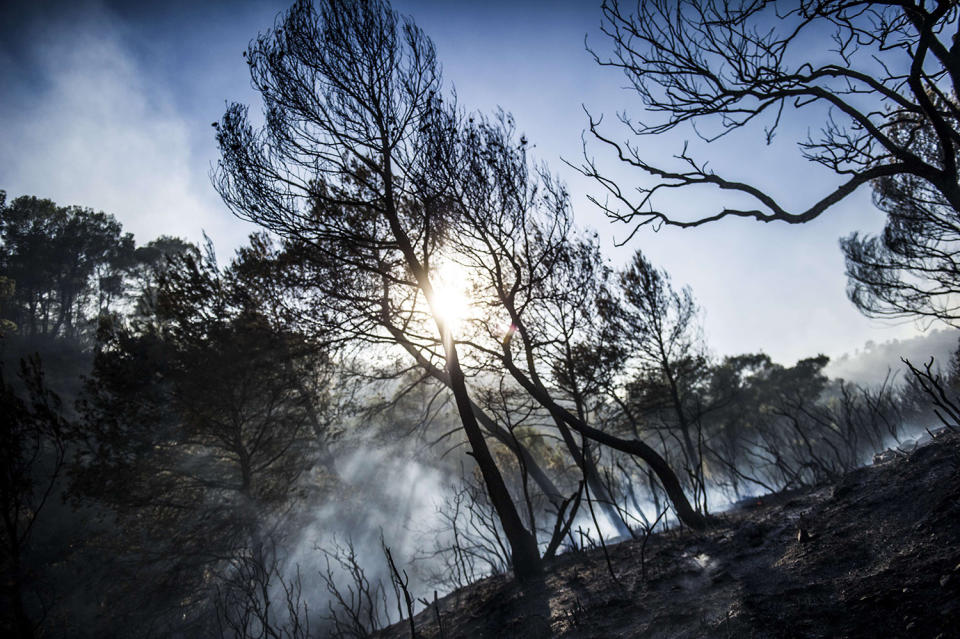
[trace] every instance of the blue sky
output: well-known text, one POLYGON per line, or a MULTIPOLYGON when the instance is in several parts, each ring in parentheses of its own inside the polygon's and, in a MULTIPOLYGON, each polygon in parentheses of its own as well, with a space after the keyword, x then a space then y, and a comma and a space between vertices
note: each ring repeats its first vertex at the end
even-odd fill
MULTIPOLYGON (((5 2, 0 30, 0 187, 13 197, 24 194, 48 197, 62 204, 79 204, 112 213, 143 243, 163 232, 197 241, 203 229, 214 239, 223 258, 254 229, 230 216, 209 184, 208 172, 217 155, 210 123, 219 119, 228 100, 257 105, 241 55, 249 40, 270 26, 287 2, 45 2, 5 2)), ((586 124, 583 106, 611 121, 617 109, 640 114, 639 104, 616 71, 598 68, 584 48, 584 36, 601 52, 607 44, 597 32, 600 2, 453 2, 412 0, 394 2, 395 9, 412 16, 435 42, 448 84, 455 86, 463 107, 488 111, 503 106, 534 145, 534 153, 567 181, 573 195, 578 223, 598 229, 616 265, 640 247, 679 284, 689 284, 706 311, 705 330, 712 349, 723 354, 764 350, 785 363, 820 352, 836 357, 870 341, 879 342, 916 335, 917 325, 866 320, 847 302, 838 238, 855 230, 877 232, 884 222, 865 190, 812 223, 799 227, 732 220, 697 229, 639 233, 625 248, 613 247, 628 231, 607 221, 584 197, 597 188, 561 162, 563 158, 575 163, 582 157, 581 134, 586 124)), ((793 119, 770 147, 761 144, 756 134, 727 138, 724 147, 706 148, 715 166, 729 167, 733 176, 759 182, 799 209, 835 183, 835 178, 799 160, 793 141, 820 122, 793 119)), ((670 157, 693 131, 685 130, 643 142, 651 157, 670 157)), ((595 143, 587 149, 625 185, 640 178, 615 164, 595 143)), ((675 205, 693 211, 712 202, 712 194, 690 193, 675 205)))

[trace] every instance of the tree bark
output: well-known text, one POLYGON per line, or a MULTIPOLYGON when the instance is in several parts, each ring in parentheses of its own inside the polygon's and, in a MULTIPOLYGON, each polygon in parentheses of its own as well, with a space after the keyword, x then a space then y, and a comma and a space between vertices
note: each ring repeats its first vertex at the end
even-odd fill
POLYGON ((542 573, 542 565, 535 535, 526 530, 494 460, 487 446, 472 408, 472 403, 468 394, 455 345, 451 343, 447 349, 447 367, 453 392, 464 429, 471 446, 473 455, 479 467, 493 505, 497 513, 511 548, 513 568, 517 579, 522 582, 527 582, 542 573))

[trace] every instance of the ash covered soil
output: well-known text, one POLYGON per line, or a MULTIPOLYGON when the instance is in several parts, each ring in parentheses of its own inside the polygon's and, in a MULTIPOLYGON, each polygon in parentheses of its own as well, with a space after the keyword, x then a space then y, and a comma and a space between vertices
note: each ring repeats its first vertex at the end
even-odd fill
MULTIPOLYGON (((641 576, 641 541, 630 541, 607 547, 617 579, 612 578, 601 550, 565 554, 547 564, 542 582, 521 586, 509 576, 493 576, 438 600, 442 634, 432 605, 414 618, 418 638, 650 637, 890 637, 945 638, 960 637, 960 434, 951 432, 907 455, 849 473, 833 484, 755 499, 748 507, 716 516, 707 532, 674 531, 650 536, 645 551, 646 579, 641 576), (809 533, 808 540, 797 540, 800 527, 809 533)), ((409 620, 381 631, 379 638, 410 637, 409 620)))

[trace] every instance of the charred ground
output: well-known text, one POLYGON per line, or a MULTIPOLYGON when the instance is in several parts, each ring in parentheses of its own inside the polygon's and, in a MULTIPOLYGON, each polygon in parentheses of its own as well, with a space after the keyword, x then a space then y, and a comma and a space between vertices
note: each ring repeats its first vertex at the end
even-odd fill
MULTIPOLYGON (((835 482, 809 489, 764 497, 716 518, 708 532, 671 531, 648 538, 645 553, 640 539, 607 547, 615 578, 610 572, 602 550, 563 555, 547 566, 544 579, 522 587, 509 576, 495 576, 450 594, 414 618, 419 637, 545 637, 960 637, 960 434, 951 433, 894 460, 853 471, 835 482)), ((380 632, 379 638, 408 637, 411 629, 408 620, 380 632)))

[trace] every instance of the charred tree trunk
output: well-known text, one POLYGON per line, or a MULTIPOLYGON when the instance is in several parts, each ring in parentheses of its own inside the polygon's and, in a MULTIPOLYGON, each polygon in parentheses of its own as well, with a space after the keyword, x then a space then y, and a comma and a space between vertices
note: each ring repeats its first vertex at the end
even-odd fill
POLYGON ((579 447, 572 434, 561 416, 552 413, 555 422, 563 440, 575 461, 582 471, 589 490, 594 494, 593 501, 598 503, 617 530, 618 534, 625 538, 629 538, 631 533, 621 514, 613 507, 612 498, 605 484, 601 481, 599 473, 591 455, 587 453, 586 448, 579 447))
MULTIPOLYGON (((490 498, 511 548, 512 563, 516 577, 521 581, 528 581, 541 573, 542 565, 535 533, 526 529, 486 442, 473 410, 473 405, 467 390, 452 332, 433 307, 434 291, 428 270, 418 259, 409 237, 400 223, 396 201, 393 195, 392 173, 388 168, 383 172, 387 205, 385 216, 404 259, 431 307, 446 357, 446 368, 462 425, 472 450, 472 454, 480 470, 490 498)), ((384 152, 384 167, 390 167, 390 156, 384 152)))
POLYGON ((640 440, 629 440, 620 438, 587 425, 567 410, 555 403, 546 390, 533 383, 514 363, 507 351, 504 358, 507 368, 518 382, 542 405, 580 434, 592 440, 615 449, 638 457, 648 464, 657 476, 674 506, 680 521, 696 530, 704 530, 707 524, 706 518, 691 506, 676 475, 665 459, 652 448, 640 440))
POLYGON ((525 528, 500 472, 487 445, 473 410, 460 365, 455 345, 450 343, 447 349, 447 367, 450 379, 450 386, 456 400, 458 411, 474 457, 480 470, 493 505, 497 513, 511 548, 512 562, 516 577, 521 581, 528 581, 541 573, 542 567, 536 537, 525 528))
MULTIPOLYGON (((478 421, 489 434, 521 458, 530 476, 553 505, 559 508, 566 498, 523 444, 516 440, 510 432, 499 424, 471 399, 471 408, 478 421)), ((411 342, 404 336, 402 332, 390 323, 386 315, 382 323, 395 339, 414 359, 421 367, 435 379, 451 389, 452 387, 449 375, 423 356, 411 342)))

